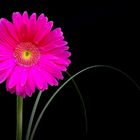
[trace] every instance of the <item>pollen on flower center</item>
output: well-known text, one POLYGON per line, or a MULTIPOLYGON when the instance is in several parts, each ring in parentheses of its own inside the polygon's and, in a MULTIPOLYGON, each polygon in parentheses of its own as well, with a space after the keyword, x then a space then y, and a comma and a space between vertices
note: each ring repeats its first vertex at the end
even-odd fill
POLYGON ((24 59, 29 60, 32 56, 32 52, 30 50, 26 50, 22 52, 24 53, 22 54, 24 59))
POLYGON ((19 44, 18 44, 16 48, 15 47, 14 55, 17 61, 20 65, 29 66, 36 64, 39 58, 40 54, 38 49, 35 45, 30 42, 23 42, 19 44))

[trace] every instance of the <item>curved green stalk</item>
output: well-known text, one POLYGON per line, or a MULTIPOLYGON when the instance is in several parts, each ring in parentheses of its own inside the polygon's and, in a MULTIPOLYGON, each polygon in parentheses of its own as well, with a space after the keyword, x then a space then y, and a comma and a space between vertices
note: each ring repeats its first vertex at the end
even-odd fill
POLYGON ((19 96, 17 96, 17 107, 16 111, 17 115, 17 119, 16 132, 16 140, 22 140, 22 127, 23 113, 23 98, 19 96))
MULTIPOLYGON (((78 86, 73 78, 72 81, 76 89, 78 94, 79 94, 80 100, 81 100, 84 112, 85 122, 85 130, 87 136, 88 128, 87 115, 86 107, 84 101, 84 100, 81 93, 79 88, 78 87, 78 86)), ((69 73, 69 72, 66 73, 69 75, 70 78, 71 76, 69 73)))
POLYGON ((36 130, 43 115, 45 111, 51 102, 60 90, 71 80, 75 77, 83 72, 93 68, 98 68, 103 67, 111 69, 121 73, 122 74, 130 80, 138 89, 140 92, 140 88, 138 84, 128 75, 122 71, 114 67, 106 65, 94 65, 96 66, 91 66, 83 69, 72 76, 60 86, 57 90, 48 101, 41 112, 36 122, 32 132, 31 135, 30 140, 33 140, 34 135, 36 130))
POLYGON ((41 96, 42 95, 42 91, 40 91, 38 95, 34 104, 30 118, 27 130, 26 135, 26 140, 29 140, 31 130, 33 121, 34 119, 35 114, 37 107, 38 104, 41 96))

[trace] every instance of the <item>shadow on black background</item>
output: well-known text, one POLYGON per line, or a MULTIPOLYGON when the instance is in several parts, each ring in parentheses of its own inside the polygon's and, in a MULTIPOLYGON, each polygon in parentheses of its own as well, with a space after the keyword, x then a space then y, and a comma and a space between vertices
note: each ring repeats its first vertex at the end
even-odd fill
MULTIPOLYGON (((122 70, 132 77, 136 82, 140 83, 139 68, 139 54, 137 42, 137 38, 135 32, 137 28, 133 15, 128 14, 131 9, 131 4, 124 0, 120 1, 110 1, 106 2, 100 1, 92 2, 86 1, 82 2, 70 1, 63 1, 29 0, 10 1, 0 0, 0 18, 4 17, 11 21, 12 12, 17 11, 24 12, 26 9, 30 15, 35 11, 38 15, 44 13, 49 19, 54 21, 54 27, 61 27, 64 33, 65 39, 69 42, 70 50, 72 53, 71 59, 72 63, 68 69, 71 74, 73 74, 85 67, 92 65, 101 64, 110 65, 118 68, 122 70)), ((79 97, 72 84, 67 85, 54 100, 47 110, 40 124, 35 137, 35 140, 43 140, 47 139, 50 140, 54 137, 65 139, 84 138, 97 139, 134 138, 135 137, 140 138, 139 134, 140 128, 140 114, 139 116, 140 108, 140 92, 133 83, 120 73, 106 68, 99 68, 90 70, 80 75, 75 79, 79 86, 87 108, 88 124, 88 136, 85 136, 85 127, 83 111, 79 97)), ((0 140, 15 140, 15 128, 16 120, 15 118, 16 96, 6 92, 5 83, 0 85, 0 140)), ((24 137, 25 134, 31 109, 37 93, 30 98, 26 98, 24 104, 24 137)), ((38 110, 38 113, 49 98, 58 87, 50 87, 48 91, 44 92, 38 110)))

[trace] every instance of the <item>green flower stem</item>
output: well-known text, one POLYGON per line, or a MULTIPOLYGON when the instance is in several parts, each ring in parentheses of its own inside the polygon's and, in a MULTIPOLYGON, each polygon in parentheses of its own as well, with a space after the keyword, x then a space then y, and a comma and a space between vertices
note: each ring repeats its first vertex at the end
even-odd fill
POLYGON ((17 120, 16 133, 16 140, 22 140, 22 126, 23 112, 23 98, 19 96, 17 96, 17 108, 16 112, 17 114, 17 120))

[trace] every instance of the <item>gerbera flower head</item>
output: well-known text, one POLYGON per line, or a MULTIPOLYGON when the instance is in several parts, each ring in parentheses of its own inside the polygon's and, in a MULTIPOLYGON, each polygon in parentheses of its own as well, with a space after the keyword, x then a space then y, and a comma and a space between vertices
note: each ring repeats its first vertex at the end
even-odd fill
POLYGON ((6 88, 8 92, 15 93, 20 97, 30 96, 34 93, 36 88, 42 91, 48 89, 48 85, 54 86, 58 85, 58 80, 64 79, 63 78, 62 72, 67 70, 70 63, 69 56, 72 54, 68 50, 67 42, 63 40, 65 39, 62 32, 60 27, 52 30, 53 25, 53 21, 48 21, 47 17, 42 14, 37 18, 34 12, 29 18, 26 10, 22 15, 18 12, 14 12, 12 16, 12 23, 4 18, 0 19, 0 83, 6 81, 6 88))

